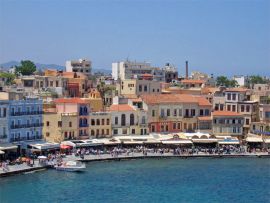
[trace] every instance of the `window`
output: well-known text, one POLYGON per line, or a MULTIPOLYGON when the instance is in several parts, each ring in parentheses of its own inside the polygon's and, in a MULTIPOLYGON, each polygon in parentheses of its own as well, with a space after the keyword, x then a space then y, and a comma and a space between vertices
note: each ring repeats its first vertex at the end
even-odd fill
POLYGON ((139 92, 142 92, 142 85, 139 85, 139 92))
POLYGON ((179 109, 179 116, 182 117, 182 109, 179 109))
POLYGON ((161 109, 161 117, 164 117, 165 116, 164 109, 161 109))
POLYGON ((95 126, 95 119, 91 119, 91 125, 94 126, 95 126))
POLYGON ((95 131, 93 130, 91 130, 91 135, 94 136, 95 135, 95 131))
POLYGON ((110 124, 110 120, 108 118, 106 121, 107 126, 108 125, 110 124))
POLYGON ((144 88, 144 92, 147 92, 147 86, 145 84, 144 88))
POLYGON ((177 128, 180 129, 181 129, 181 123, 177 123, 177 128))
POLYGON ((244 112, 245 110, 245 106, 243 105, 241 105, 241 112, 244 112))
POLYGON ((72 122, 69 122, 69 127, 72 127, 72 122))
POLYGON ((246 112, 250 112, 250 106, 248 104, 246 107, 246 112))
POLYGON ((50 124, 50 122, 48 120, 46 123, 46 126, 49 126, 50 124))
POLYGON ((236 94, 232 94, 232 100, 236 100, 236 94))
POLYGON ((157 89, 157 92, 159 92, 159 89, 157 89))
POLYGON ((177 114, 177 109, 174 109, 174 115, 176 118, 177 114))
POLYGON ((118 125, 118 117, 115 117, 115 125, 118 125))
POLYGON ((97 125, 100 125, 100 121, 101 120, 97 119, 97 125))
POLYGON ((227 99, 230 100, 231 100, 231 93, 228 93, 227 95, 227 99))
POLYGON ((220 111, 223 111, 224 107, 224 104, 220 104, 220 111))
POLYGON ((121 116, 121 125, 124 126, 126 125, 126 116, 127 115, 123 114, 121 116))
POLYGON ((219 104, 215 104, 215 109, 214 107, 215 111, 219 110, 219 104))
POLYGON ((3 108, 3 117, 6 117, 6 108, 3 108))
POLYGON ((135 129, 132 129, 131 134, 135 134, 135 129))
POLYGON ((235 119, 234 120, 233 118, 232 123, 235 124, 235 119))
POLYGON ((167 109, 167 116, 170 116, 170 109, 167 109))
POLYGON ((209 109, 205 109, 205 116, 209 116, 210 114, 210 113, 209 109))
POLYGON ((57 80, 56 82, 56 87, 60 86, 59 85, 59 82, 57 80))
POLYGON ((195 109, 191 109, 191 116, 195 116, 196 112, 195 109))
POLYGON ((62 121, 58 121, 58 127, 62 127, 62 121))
POLYGON ((145 116, 142 116, 142 124, 145 124, 146 123, 146 119, 145 116))
POLYGON ((153 124, 151 127, 151 132, 155 132, 155 126, 153 124))
POLYGON ((155 110, 152 110, 152 117, 155 117, 155 110))
POLYGON ((232 105, 232 111, 235 112, 236 110, 236 106, 234 105, 232 105))
POLYGON ((134 114, 130 114, 130 125, 134 125, 135 121, 134 123, 134 114))
POLYGON ((227 105, 227 110, 230 111, 231 111, 231 105, 227 105))
POLYGON ((105 121, 106 120, 102 119, 102 125, 105 125, 105 121))
POLYGON ((248 119, 246 119, 246 125, 249 125, 250 124, 250 120, 248 119))
POLYGON ((200 109, 200 116, 203 116, 203 109, 200 109))
POLYGON ((176 129, 176 123, 173 123, 173 129, 176 129))
POLYGON ((106 135, 109 135, 109 129, 106 129, 106 135))
POLYGON ((122 132, 122 134, 127 134, 127 129, 123 129, 122 132))

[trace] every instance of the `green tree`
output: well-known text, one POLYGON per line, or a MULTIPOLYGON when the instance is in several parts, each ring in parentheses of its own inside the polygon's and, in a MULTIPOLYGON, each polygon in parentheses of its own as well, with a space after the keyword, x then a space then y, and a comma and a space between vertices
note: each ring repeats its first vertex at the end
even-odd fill
POLYGON ((5 72, 1 72, 0 74, 0 78, 5 78, 6 79, 5 82, 6 85, 10 85, 14 83, 14 79, 16 78, 15 74, 5 72))
POLYGON ((23 61, 22 59, 21 64, 20 66, 16 66, 16 68, 15 72, 18 76, 18 74, 27 75, 32 75, 36 70, 36 66, 32 61, 28 60, 23 61))
POLYGON ((238 85, 238 84, 236 80, 230 80, 225 76, 219 76, 218 78, 217 76, 216 82, 217 86, 233 87, 239 86, 238 85))
POLYGON ((264 84, 265 82, 265 81, 261 76, 257 75, 253 75, 249 77, 249 80, 252 85, 257 84, 264 84))

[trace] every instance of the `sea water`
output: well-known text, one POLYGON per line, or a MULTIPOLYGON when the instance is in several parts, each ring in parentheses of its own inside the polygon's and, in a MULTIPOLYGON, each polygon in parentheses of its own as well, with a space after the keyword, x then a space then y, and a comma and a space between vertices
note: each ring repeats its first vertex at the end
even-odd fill
POLYGON ((129 203, 138 202, 153 202, 160 203, 169 202, 200 203, 207 202, 211 203, 218 202, 227 203, 225 202, 245 203, 252 202, 265 203, 270 202, 270 159, 266 158, 226 158, 222 159, 210 158, 198 158, 186 159, 173 158, 169 159, 150 159, 123 161, 107 162, 95 162, 87 164, 87 171, 80 173, 56 171, 52 169, 45 171, 22 175, 18 175, 4 178, 0 178, 0 203, 25 202, 33 203, 38 202, 125 202, 129 203))

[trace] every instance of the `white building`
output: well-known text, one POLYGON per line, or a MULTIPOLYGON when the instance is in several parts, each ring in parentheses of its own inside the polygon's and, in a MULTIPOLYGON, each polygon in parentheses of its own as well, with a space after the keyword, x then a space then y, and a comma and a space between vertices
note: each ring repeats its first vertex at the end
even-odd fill
POLYGON ((244 87, 245 86, 247 82, 247 78, 246 77, 241 75, 242 76, 235 76, 234 75, 233 80, 236 80, 239 86, 244 87))
POLYGON ((80 72, 85 74, 89 76, 91 75, 92 67, 92 62, 89 60, 84 59, 80 59, 78 60, 66 61, 66 71, 69 72, 80 72))
POLYGON ((163 81, 165 80, 165 72, 161 69, 156 67, 152 67, 150 63, 144 62, 137 62, 126 61, 122 62, 118 62, 112 63, 112 76, 114 80, 122 79, 121 80, 127 79, 146 78, 150 80, 163 81))

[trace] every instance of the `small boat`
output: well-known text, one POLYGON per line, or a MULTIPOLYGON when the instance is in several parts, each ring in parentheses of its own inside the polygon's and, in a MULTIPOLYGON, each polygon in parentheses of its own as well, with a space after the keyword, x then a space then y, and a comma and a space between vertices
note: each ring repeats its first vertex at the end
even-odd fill
POLYGON ((68 162, 64 162, 60 165, 56 165, 55 168, 56 170, 65 171, 75 172, 76 171, 82 171, 86 168, 85 164, 77 161, 66 161, 68 162))

